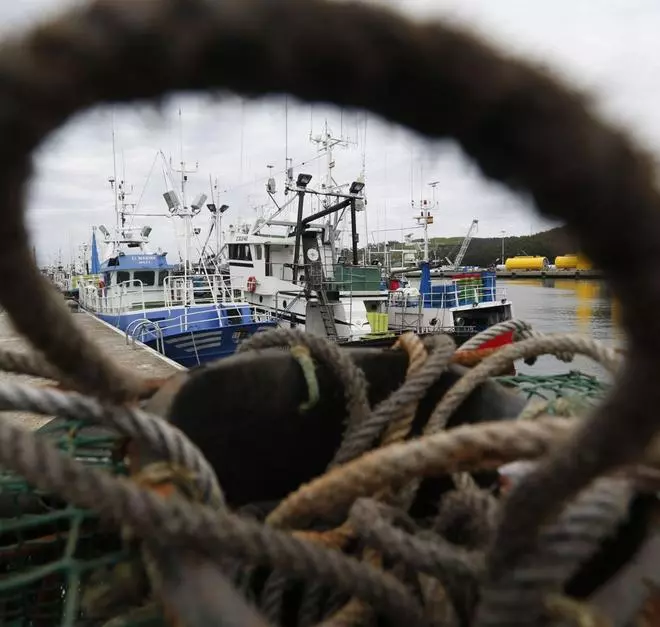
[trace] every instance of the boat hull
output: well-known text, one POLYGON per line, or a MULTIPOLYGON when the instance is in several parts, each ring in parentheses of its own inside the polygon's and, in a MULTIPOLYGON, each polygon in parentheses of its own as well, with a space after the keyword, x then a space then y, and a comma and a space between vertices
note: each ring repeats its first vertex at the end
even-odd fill
MULTIPOLYGON (((170 359, 188 368, 227 357, 235 353, 240 342, 248 338, 257 332, 276 326, 255 323, 238 327, 191 331, 163 338, 164 354, 170 359)), ((161 352, 158 340, 152 339, 143 343, 155 350, 161 352)))
POLYGON ((168 310, 158 309, 137 313, 115 314, 103 314, 91 312, 105 322, 125 332, 128 341, 137 340, 185 367, 191 367, 220 359, 234 354, 240 342, 260 331, 277 327, 276 322, 255 320, 244 304, 233 309, 234 316, 228 321, 222 309, 218 311, 206 308, 199 310, 192 309, 185 312, 180 308, 168 310), (243 310, 242 316, 235 314, 243 310))

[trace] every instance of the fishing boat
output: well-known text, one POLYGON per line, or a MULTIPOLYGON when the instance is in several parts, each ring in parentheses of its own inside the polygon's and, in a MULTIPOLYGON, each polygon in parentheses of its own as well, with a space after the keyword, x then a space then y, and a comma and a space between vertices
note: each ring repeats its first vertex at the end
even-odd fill
MULTIPOLYGON (((479 221, 474 220, 454 260, 444 270, 442 279, 432 281, 432 271, 429 260, 428 243, 428 225, 434 223, 430 208, 423 208, 415 218, 424 226, 424 260, 419 263, 420 287, 413 287, 407 279, 394 275, 389 278, 388 328, 398 334, 409 331, 419 334, 448 333, 454 336, 458 344, 496 324, 513 319, 513 305, 502 288, 498 288, 496 271, 464 269, 461 264, 479 221)), ((492 347, 513 341, 513 332, 506 332, 496 342, 491 342, 487 345, 492 347)))
MULTIPOLYGON (((202 194, 189 204, 185 200, 186 169, 182 161, 180 195, 172 189, 164 194, 170 215, 184 221, 183 263, 177 265, 169 263, 166 252, 151 250, 149 244, 150 226, 126 226, 127 207, 123 180, 110 179, 115 195, 116 226, 112 232, 104 226, 97 227, 103 236, 103 254, 99 257, 94 230, 92 246, 92 274, 79 281, 79 302, 81 307, 99 318, 125 332, 128 341, 140 341, 182 365, 190 367, 233 354, 241 341, 260 331, 277 326, 274 320, 265 310, 258 310, 246 300, 246 284, 219 272, 210 272, 204 264, 193 264, 191 256, 192 219, 200 212, 208 197, 202 194)), ((206 206, 211 212, 218 211, 213 202, 206 206)))
MULTIPOLYGON (((448 333, 454 336, 458 344, 496 324, 513 319, 513 304, 508 298, 504 289, 497 287, 497 280, 495 271, 481 271, 452 274, 443 279, 432 282, 429 263, 424 260, 421 264, 421 276, 418 288, 410 286, 402 287, 396 278, 390 280, 390 287, 388 307, 388 325, 390 330, 398 334, 409 331, 424 335, 435 333, 448 333)), ((510 333, 504 333, 500 343, 491 346, 511 342, 510 333)))
POLYGON ((338 185, 333 177, 334 159, 331 149, 342 140, 333 137, 327 126, 318 140, 327 160, 327 175, 318 188, 312 186, 312 175, 305 173, 294 174, 292 167, 287 167, 283 200, 278 199, 276 181, 271 175, 265 188, 275 207, 270 214, 241 225, 230 225, 226 240, 227 261, 231 280, 246 283, 248 302, 265 315, 276 318, 281 326, 291 326, 342 343, 362 342, 387 332, 387 285, 379 267, 360 265, 358 261, 357 218, 365 210, 363 177, 359 176, 350 183, 338 185), (346 221, 350 227, 350 248, 342 249, 341 238, 346 221))

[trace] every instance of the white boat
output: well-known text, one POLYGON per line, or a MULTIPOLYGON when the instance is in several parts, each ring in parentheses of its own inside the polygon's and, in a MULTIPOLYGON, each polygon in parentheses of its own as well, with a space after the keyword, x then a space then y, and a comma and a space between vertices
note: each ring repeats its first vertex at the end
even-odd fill
MULTIPOLYGON (((241 341, 260 331, 277 326, 269 316, 251 306, 245 299, 245 281, 232 283, 227 275, 203 264, 204 249, 197 264, 192 263, 191 246, 193 233, 192 220, 200 212, 208 197, 204 193, 188 204, 185 191, 187 179, 185 165, 181 162, 181 191, 168 190, 164 195, 171 217, 184 221, 183 263, 179 266, 168 263, 166 252, 149 250, 150 226, 130 226, 126 225, 127 207, 123 181, 116 181, 116 174, 110 180, 115 198, 116 225, 112 231, 103 226, 98 227, 103 236, 100 260, 96 248, 96 237, 94 232, 92 250, 92 275, 79 278, 79 303, 83 309, 125 332, 127 341, 140 341, 188 368, 233 354, 241 341)), ((206 206, 217 221, 225 206, 217 208, 214 202, 206 206)), ((132 218, 144 215, 131 211, 132 218)))
MULTIPOLYGON (((414 273, 420 276, 419 288, 415 288, 405 279, 401 280, 394 277, 389 280, 390 296, 388 306, 388 328, 398 334, 409 331, 420 334, 451 333, 459 343, 497 323, 513 319, 513 306, 503 289, 497 287, 496 272, 474 268, 463 268, 461 264, 479 222, 474 219, 453 262, 442 271, 443 279, 432 281, 433 271, 428 260, 428 225, 434 222, 429 208, 414 217, 424 225, 424 260, 419 263, 419 271, 414 273)), ((408 276, 414 275, 409 271, 408 276)))
POLYGON ((307 332, 341 342, 359 341, 387 331, 387 286, 380 267, 358 265, 357 216, 365 210, 363 181, 359 177, 349 185, 337 185, 332 177, 334 140, 327 128, 321 142, 328 159, 328 175, 318 190, 311 185, 312 176, 301 172, 295 179, 291 167, 287 172, 283 200, 278 199, 274 178, 268 180, 267 191, 276 207, 271 214, 242 225, 230 225, 226 238, 226 256, 232 282, 244 281, 247 287, 246 299, 260 311, 276 318, 281 325, 301 328, 307 332), (340 251, 342 227, 346 222, 350 226, 351 244, 348 250, 340 251))

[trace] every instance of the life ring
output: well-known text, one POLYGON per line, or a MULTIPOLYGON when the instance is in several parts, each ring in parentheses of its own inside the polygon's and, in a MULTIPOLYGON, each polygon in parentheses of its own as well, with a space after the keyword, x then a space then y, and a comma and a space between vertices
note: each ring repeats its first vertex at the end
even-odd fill
POLYGON ((256 291, 257 284, 256 277, 252 276, 250 276, 247 281, 247 291, 252 293, 256 291))

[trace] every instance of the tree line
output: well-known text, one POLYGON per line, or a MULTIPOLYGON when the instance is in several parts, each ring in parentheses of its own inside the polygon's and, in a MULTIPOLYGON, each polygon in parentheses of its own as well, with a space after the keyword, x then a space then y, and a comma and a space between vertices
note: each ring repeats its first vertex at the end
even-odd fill
MULTIPOLYGON (((502 259, 502 237, 482 238, 476 237, 472 239, 461 265, 484 267, 501 263, 507 258, 519 255, 545 256, 552 264, 556 256, 570 254, 578 252, 573 241, 567 231, 566 227, 559 227, 529 235, 504 237, 504 259, 502 259)), ((432 261, 444 263, 446 258, 453 262, 464 238, 459 236, 450 238, 430 238, 429 243, 429 256, 432 261)), ((405 245, 395 240, 391 240, 388 244, 390 249, 409 248, 410 244, 405 245)), ((423 242, 419 240, 413 240, 416 245, 423 247, 423 242)), ((370 246, 371 250, 375 250, 375 246, 370 246)), ((378 248, 382 251, 382 245, 378 248)))

